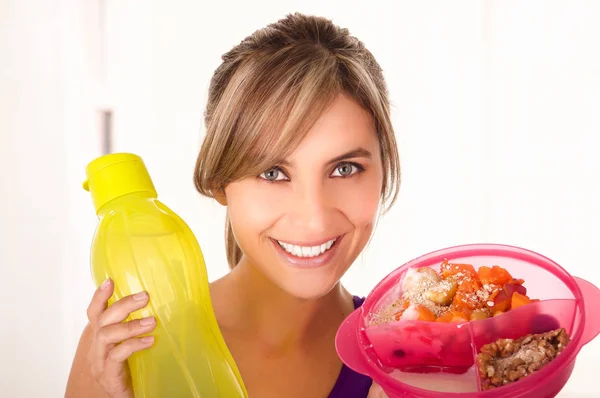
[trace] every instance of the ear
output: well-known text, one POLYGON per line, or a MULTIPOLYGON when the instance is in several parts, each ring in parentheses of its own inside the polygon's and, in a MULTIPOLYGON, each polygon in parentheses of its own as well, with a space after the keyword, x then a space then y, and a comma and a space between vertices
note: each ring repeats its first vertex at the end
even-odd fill
POLYGON ((215 190, 211 192, 216 201, 223 206, 227 206, 227 201, 226 197, 225 192, 224 190, 215 190))

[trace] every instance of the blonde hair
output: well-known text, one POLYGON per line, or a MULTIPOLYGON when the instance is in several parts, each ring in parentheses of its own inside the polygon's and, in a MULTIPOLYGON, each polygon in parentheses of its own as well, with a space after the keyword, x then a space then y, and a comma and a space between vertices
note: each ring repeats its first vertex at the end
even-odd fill
MULTIPOLYGON (((381 197, 387 211, 397 197, 400 181, 400 163, 394 132, 390 118, 390 108, 386 84, 380 67, 373 56, 360 41, 327 19, 295 13, 254 33, 221 57, 222 63, 216 70, 211 80, 205 115, 206 135, 198 156, 194 176, 195 186, 202 195, 213 197, 215 192, 222 192, 229 183, 250 176, 256 176, 272 167, 295 149, 322 113, 339 93, 345 93, 373 115, 380 144, 384 174, 381 197)), ((226 243, 228 264, 233 268, 243 256, 226 216, 226 243)))

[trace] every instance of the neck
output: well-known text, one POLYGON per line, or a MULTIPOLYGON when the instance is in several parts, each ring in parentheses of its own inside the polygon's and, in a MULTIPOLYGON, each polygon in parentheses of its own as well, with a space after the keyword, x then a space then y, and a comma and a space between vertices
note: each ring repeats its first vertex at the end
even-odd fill
POLYGON ((213 284, 213 292, 218 298, 214 301, 226 304, 215 308, 221 327, 241 333, 254 335, 273 350, 284 351, 297 347, 310 345, 325 338, 331 338, 343 320, 354 308, 352 297, 339 283, 324 296, 314 299, 303 299, 292 296, 275 285, 243 257, 239 264, 226 276, 213 284))

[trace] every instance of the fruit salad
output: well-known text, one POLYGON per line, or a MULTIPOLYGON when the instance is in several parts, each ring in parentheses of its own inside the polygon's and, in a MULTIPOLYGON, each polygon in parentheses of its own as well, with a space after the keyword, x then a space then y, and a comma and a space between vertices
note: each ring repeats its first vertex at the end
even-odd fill
POLYGON ((445 259, 438 271, 428 267, 414 268, 408 271, 403 280, 401 297, 374 317, 371 323, 378 324, 401 320, 418 320, 436 322, 467 322, 497 316, 511 310, 538 300, 530 299, 527 295, 527 290, 522 279, 516 279, 505 269, 499 266, 482 266, 477 269, 471 264, 451 263, 445 259))

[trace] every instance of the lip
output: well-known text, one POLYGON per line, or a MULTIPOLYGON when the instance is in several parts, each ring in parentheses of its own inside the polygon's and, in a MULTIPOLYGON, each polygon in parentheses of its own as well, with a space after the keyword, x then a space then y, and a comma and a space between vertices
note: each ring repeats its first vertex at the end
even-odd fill
POLYGON ((334 239, 338 240, 341 236, 334 236, 329 238, 322 240, 316 241, 306 241, 302 242, 298 241, 289 241, 285 240, 275 239, 271 239, 276 241, 274 242, 280 241, 288 244, 306 247, 319 246, 322 244, 326 243, 334 239))
MULTIPOLYGON (((345 235, 341 235, 336 238, 331 238, 327 240, 318 242, 310 243, 305 242, 297 246, 316 246, 327 242, 333 239, 336 239, 330 249, 319 255, 314 257, 299 257, 291 254, 284 250, 276 239, 270 238, 278 254, 283 257, 284 260, 293 266, 299 268, 317 268, 326 265, 333 257, 337 251, 337 248, 345 235)), ((288 243, 296 245, 295 243, 284 241, 288 243)))

